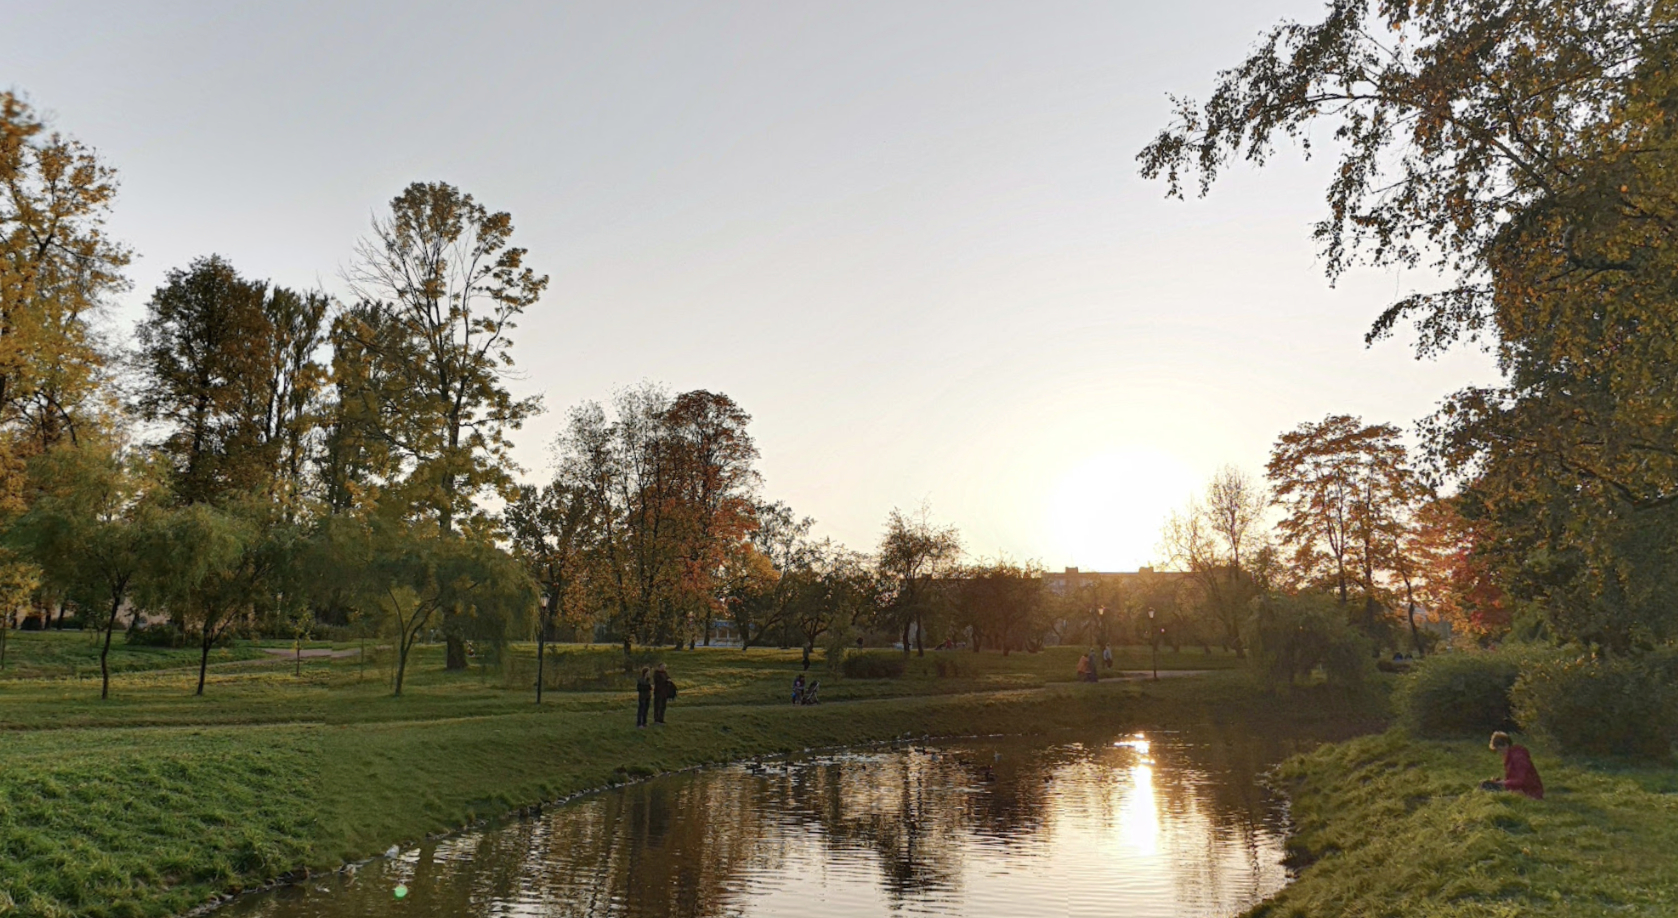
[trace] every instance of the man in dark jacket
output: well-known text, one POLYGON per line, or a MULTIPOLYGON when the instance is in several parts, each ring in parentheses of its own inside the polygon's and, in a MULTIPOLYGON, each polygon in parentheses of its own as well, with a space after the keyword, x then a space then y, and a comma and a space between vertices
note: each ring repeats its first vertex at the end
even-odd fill
POLYGON ((668 701, 676 696, 676 688, 674 683, 669 677, 664 663, 658 663, 653 674, 653 699, 654 723, 662 726, 665 722, 665 712, 668 701))

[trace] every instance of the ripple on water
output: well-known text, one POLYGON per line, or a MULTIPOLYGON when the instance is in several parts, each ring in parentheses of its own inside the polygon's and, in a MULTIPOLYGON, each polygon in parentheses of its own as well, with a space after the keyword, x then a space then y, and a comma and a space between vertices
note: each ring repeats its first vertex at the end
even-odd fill
POLYGON ((1237 914, 1285 884, 1280 811, 1255 781, 1257 771, 1279 760, 1290 747, 1227 728, 1210 728, 1035 747, 1019 740, 974 741, 741 766, 663 778, 556 807, 539 819, 438 841, 335 880, 236 900, 221 918, 534 916, 538 918, 744 918, 906 915, 1018 918, 1124 914, 1128 918, 1212 918, 1237 914), (390 892, 400 882, 410 891, 399 903, 390 892))

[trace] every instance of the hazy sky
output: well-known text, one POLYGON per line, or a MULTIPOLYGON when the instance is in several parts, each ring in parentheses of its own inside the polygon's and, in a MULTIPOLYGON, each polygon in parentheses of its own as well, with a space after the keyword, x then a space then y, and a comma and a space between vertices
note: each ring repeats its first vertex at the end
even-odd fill
POLYGON ((543 392, 549 412, 517 435, 517 456, 533 476, 547 472, 550 445, 570 406, 642 380, 727 392, 753 415, 767 492, 819 520, 819 530, 862 550, 874 547, 888 509, 930 503, 935 519, 960 526, 970 553, 1105 569, 1131 568, 1153 557, 1161 518, 1224 462, 1258 471, 1279 431, 1335 411, 1409 425, 1448 392, 1492 374, 1478 353, 1418 364, 1401 341, 1364 349, 1361 334, 1394 294, 1432 285, 1429 278, 1366 271, 1329 288, 1308 234, 1322 207, 1325 165, 1285 154, 1264 171, 1236 170, 1205 201, 1174 202, 1136 175, 1134 156, 1168 117, 1167 92, 1204 97, 1218 68, 1234 65, 1262 29, 1284 17, 1316 18, 1318 0, 1196 0, 1085 3, 283 3, 0 3, 0 85, 20 90, 122 173, 112 232, 137 250, 133 288, 114 320, 127 329, 167 270, 214 251, 250 276, 341 293, 340 271, 371 217, 411 180, 447 180, 515 218, 518 241, 552 286, 516 334, 520 393, 543 392))

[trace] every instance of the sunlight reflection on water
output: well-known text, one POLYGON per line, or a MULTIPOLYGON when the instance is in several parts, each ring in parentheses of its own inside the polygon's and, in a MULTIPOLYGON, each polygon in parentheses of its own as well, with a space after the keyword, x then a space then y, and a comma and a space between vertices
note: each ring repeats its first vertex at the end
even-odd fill
POLYGON ((1183 918, 1235 915, 1285 884, 1280 809, 1257 785, 1256 774, 1287 751, 1253 737, 1207 728, 1182 734, 1135 734, 1108 741, 1034 747, 1021 740, 973 741, 838 755, 668 777, 582 800, 534 820, 444 840, 365 867, 353 878, 337 877, 236 901, 220 914, 228 918, 323 918, 327 916, 540 916, 544 918, 742 918, 906 915, 1027 917, 1072 915, 1183 918), (411 891, 398 903, 390 892, 400 882, 411 891))

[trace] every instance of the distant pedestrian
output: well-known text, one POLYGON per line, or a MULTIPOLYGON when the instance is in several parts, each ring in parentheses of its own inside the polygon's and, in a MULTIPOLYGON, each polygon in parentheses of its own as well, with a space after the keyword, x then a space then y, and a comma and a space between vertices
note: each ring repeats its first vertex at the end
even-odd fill
POLYGON ((1078 660, 1076 669, 1078 681, 1088 681, 1093 673, 1090 655, 1086 653, 1080 656, 1078 660))
POLYGON ((648 667, 642 667, 637 683, 637 728, 646 728, 648 720, 648 713, 653 693, 653 681, 648 667))
POLYGON ((1110 646, 1103 646, 1102 652, 1103 668, 1112 669, 1114 665, 1114 658, 1110 646))
POLYGON ((1541 779, 1527 749, 1520 745, 1514 744, 1508 734, 1502 731, 1492 733, 1490 744, 1491 749, 1502 753, 1504 766, 1504 777, 1500 780, 1489 780, 1481 783, 1481 789, 1508 791, 1522 793, 1534 799, 1544 799, 1544 789, 1541 779))
POLYGON ((792 703, 796 705, 804 703, 805 685, 805 680, 803 674, 801 673, 794 678, 792 689, 792 703))
POLYGON ((653 674, 653 701, 654 723, 662 726, 665 722, 665 712, 668 701, 676 696, 677 692, 675 683, 669 677, 665 664, 658 663, 653 674))

